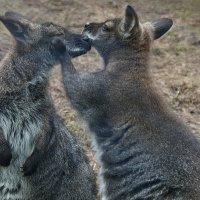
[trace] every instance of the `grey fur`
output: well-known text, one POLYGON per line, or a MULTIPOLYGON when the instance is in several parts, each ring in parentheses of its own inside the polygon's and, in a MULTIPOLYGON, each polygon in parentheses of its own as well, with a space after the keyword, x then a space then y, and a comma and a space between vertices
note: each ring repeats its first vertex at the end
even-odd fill
MULTIPOLYGON (((26 19, 22 16, 13 12, 7 12, 5 16, 1 16, 0 19, 15 38, 14 45, 4 59, 0 62, 0 128, 0 154, 5 156, 0 158, 5 167, 0 166, 0 199, 5 200, 91 200, 96 199, 96 191, 95 176, 83 151, 80 144, 72 134, 67 129, 60 118, 56 113, 50 97, 48 93, 48 81, 51 68, 58 63, 54 49, 55 41, 59 38, 64 41, 73 56, 73 48, 80 48, 79 54, 84 53, 83 50, 87 51, 86 44, 83 48, 77 43, 81 41, 81 37, 71 33, 60 26, 51 23, 39 24, 34 23, 26 19), (10 152, 13 156, 10 162, 10 152), (6 162, 2 159, 7 158, 6 162)), ((74 55, 79 55, 76 51, 74 55)))
POLYGON ((61 55, 60 57, 63 73, 63 81, 65 86, 66 92, 69 97, 74 108, 78 110, 83 117, 88 122, 101 167, 100 176, 101 180, 100 185, 104 200, 200 200, 200 143, 185 124, 175 116, 173 112, 168 109, 153 86, 148 70, 149 64, 149 55, 151 42, 166 33, 172 25, 171 19, 164 19, 151 23, 140 24, 137 16, 132 7, 127 6, 124 17, 111 20, 101 23, 96 23, 86 24, 83 33, 86 39, 90 40, 92 45, 102 57, 104 61, 104 69, 100 72, 80 74, 75 72, 73 65, 61 55))

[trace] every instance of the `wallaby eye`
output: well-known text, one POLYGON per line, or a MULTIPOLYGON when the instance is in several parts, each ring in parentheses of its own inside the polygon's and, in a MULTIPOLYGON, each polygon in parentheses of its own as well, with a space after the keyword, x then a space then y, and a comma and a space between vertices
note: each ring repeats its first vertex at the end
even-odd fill
POLYGON ((101 28, 102 31, 105 32, 109 31, 109 29, 107 25, 105 23, 101 28))
POLYGON ((64 36, 64 34, 62 33, 55 33, 54 37, 55 36, 64 36))
POLYGON ((111 31, 113 29, 114 25, 113 21, 109 20, 110 21, 106 21, 102 26, 102 31, 105 32, 111 31))
POLYGON ((50 37, 55 37, 64 36, 64 33, 53 32, 49 32, 48 35, 50 37))

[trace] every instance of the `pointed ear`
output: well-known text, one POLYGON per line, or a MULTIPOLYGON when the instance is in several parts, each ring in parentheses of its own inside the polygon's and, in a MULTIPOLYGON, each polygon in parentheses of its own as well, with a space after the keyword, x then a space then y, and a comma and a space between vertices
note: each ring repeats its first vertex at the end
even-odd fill
POLYGON ((158 39, 159 38, 165 34, 172 26, 173 25, 173 21, 170 19, 166 18, 162 18, 160 19, 153 22, 152 21, 152 25, 154 30, 153 36, 154 34, 154 40, 158 39))
POLYGON ((127 33, 131 33, 132 29, 133 31, 134 29, 139 27, 139 19, 137 14, 133 8, 134 7, 132 7, 129 5, 128 5, 125 10, 125 15, 122 20, 121 22, 121 26, 120 28, 122 32, 127 33))
POLYGON ((5 16, 0 16, 0 20, 5 26, 17 41, 25 43, 27 43, 29 39, 28 30, 31 23, 22 16, 20 14, 12 12, 7 12, 6 11, 5 16))

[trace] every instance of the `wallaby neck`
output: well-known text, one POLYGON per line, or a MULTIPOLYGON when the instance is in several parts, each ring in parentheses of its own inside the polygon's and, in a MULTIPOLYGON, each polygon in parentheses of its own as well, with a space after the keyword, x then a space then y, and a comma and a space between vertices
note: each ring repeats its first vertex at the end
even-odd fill
POLYGON ((43 51, 42 49, 36 48, 28 49, 30 48, 26 47, 23 48, 17 45, 14 45, 8 53, 4 60, 2 61, 1 66, 4 66, 4 68, 11 66, 17 70, 17 69, 23 73, 24 73, 27 75, 27 79, 32 79, 34 75, 37 75, 37 73, 41 73, 41 71, 46 71, 44 72, 48 73, 53 65, 54 64, 49 63, 49 61, 51 59, 47 59, 52 57, 52 55, 47 51, 43 51), (28 74, 25 73, 27 72, 28 74))
MULTIPOLYGON (((108 62, 104 70, 116 76, 111 76, 110 84, 109 86, 112 92, 112 96, 108 97, 113 99, 110 100, 109 113, 107 109, 105 111, 107 119, 103 116, 100 117, 106 120, 95 128, 94 132, 97 132, 97 135, 104 136, 105 134, 105 141, 107 136, 112 135, 113 129, 120 126, 128 121, 129 121, 131 125, 141 127, 148 127, 155 123, 155 121, 168 120, 170 113, 165 103, 157 91, 154 87, 148 71, 149 65, 149 51, 136 51, 129 49, 123 49, 119 51, 113 52, 107 56, 108 62), (101 133, 98 133, 100 129, 101 133)), ((95 125, 99 122, 95 121, 94 123, 95 125)))
POLYGON ((118 50, 112 51, 112 53, 108 53, 104 55, 103 54, 103 59, 105 67, 106 68, 108 68, 115 65, 122 66, 124 67, 125 66, 129 67, 134 66, 135 70, 136 68, 139 69, 144 70, 148 68, 149 58, 149 51, 135 50, 131 48, 125 48, 125 47, 118 50))
POLYGON ((41 83, 43 81, 47 82, 46 81, 49 72, 51 68, 51 64, 49 63, 47 58, 52 55, 47 52, 46 51, 44 56, 44 52, 39 49, 34 49, 30 50, 24 49, 24 50, 17 45, 15 45, 7 54, 0 64, 0 96, 1 96, 6 93, 11 93, 17 91, 29 82, 36 82, 40 79, 41 83))

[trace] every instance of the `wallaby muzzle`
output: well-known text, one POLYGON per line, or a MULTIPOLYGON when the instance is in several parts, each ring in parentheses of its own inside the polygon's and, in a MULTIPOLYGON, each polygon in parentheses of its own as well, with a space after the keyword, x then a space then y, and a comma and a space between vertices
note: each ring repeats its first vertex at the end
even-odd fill
POLYGON ((67 45, 66 43, 66 49, 68 52, 71 58, 72 57, 76 57, 86 53, 91 49, 91 42, 90 44, 89 40, 85 40, 82 36, 81 34, 73 34, 72 32, 72 38, 71 36, 70 41, 67 45))

